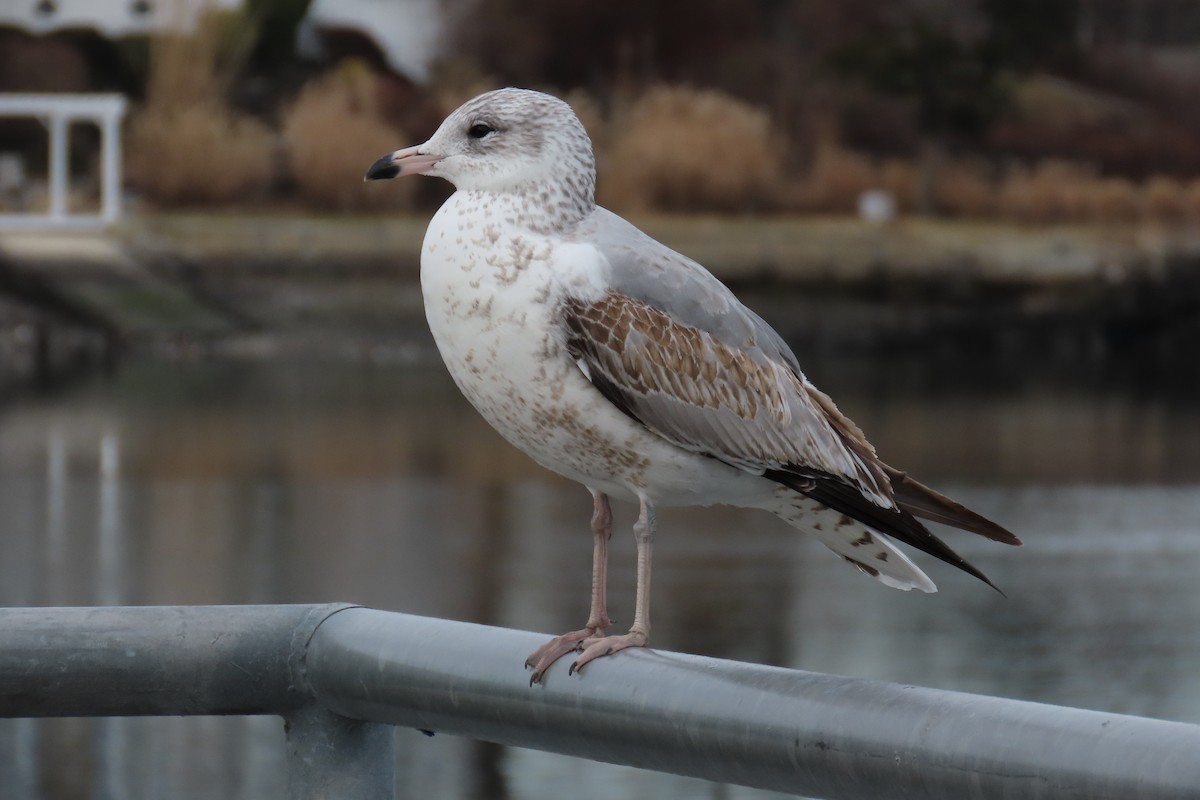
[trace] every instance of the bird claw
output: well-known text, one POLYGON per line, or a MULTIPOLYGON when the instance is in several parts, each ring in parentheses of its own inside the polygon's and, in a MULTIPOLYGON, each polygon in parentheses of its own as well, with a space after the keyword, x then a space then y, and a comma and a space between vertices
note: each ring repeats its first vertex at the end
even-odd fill
POLYGON ((593 640, 603 630, 595 628, 587 628, 567 633, 550 640, 532 653, 525 661, 525 668, 534 670, 530 680, 530 686, 540 683, 546 671, 561 658, 569 653, 582 651, 586 642, 593 640))
POLYGON ((645 646, 648 638, 646 634, 640 631, 631 631, 622 635, 594 637, 580 642, 579 652, 580 656, 572 663, 568 674, 573 675, 581 672, 584 666, 594 660, 608 656, 625 649, 645 646))

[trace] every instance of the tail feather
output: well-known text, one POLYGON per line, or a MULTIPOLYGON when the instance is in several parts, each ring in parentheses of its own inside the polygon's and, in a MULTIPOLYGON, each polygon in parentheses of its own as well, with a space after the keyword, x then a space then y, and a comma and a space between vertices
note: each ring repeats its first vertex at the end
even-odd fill
POLYGON ((781 487, 766 508, 792 525, 811 534, 831 550, 861 571, 879 580, 886 585, 906 591, 914 589, 929 593, 936 592, 936 586, 929 577, 885 537, 867 526, 815 500, 781 487))
POLYGON ((882 507, 865 497, 855 486, 832 476, 802 478, 794 474, 781 471, 766 471, 765 476, 799 492, 822 506, 827 507, 875 531, 921 550, 975 577, 1000 592, 987 576, 927 529, 913 514, 901 507, 882 507))

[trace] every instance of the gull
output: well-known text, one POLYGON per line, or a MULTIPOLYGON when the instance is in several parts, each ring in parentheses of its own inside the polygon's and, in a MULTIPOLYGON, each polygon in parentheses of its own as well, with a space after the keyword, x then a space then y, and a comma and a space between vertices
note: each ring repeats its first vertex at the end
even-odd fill
POLYGON ((1021 544, 1014 534, 883 462, 860 429, 805 377, 794 353, 776 332, 701 265, 660 243, 594 201, 595 165, 591 140, 569 105, 556 97, 527 89, 505 88, 481 94, 452 112, 426 143, 388 153, 369 167, 366 180, 421 174, 447 179, 457 189, 433 216, 422 244, 420 278, 428 324, 447 369, 464 396, 501 435, 544 467, 584 485, 592 495, 593 566, 590 614, 584 628, 551 639, 526 659, 533 686, 564 654, 577 653, 568 675, 599 658, 648 643, 654 513, 658 507, 722 504, 766 510, 813 536, 860 571, 900 590, 937 591, 933 582, 891 540, 911 545, 994 586, 989 579, 929 531, 921 519, 945 524, 1011 545, 1021 544), (628 633, 611 634, 606 598, 607 552, 612 530, 611 497, 638 503, 635 614, 628 633))

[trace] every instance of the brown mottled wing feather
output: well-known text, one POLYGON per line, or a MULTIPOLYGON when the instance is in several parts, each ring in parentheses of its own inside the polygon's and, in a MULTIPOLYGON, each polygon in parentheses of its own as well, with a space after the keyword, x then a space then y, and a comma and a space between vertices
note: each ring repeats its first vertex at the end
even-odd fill
POLYGON ((560 310, 568 348, 594 385, 614 404, 659 435, 685 449, 709 455, 753 472, 775 469, 803 474, 809 471, 843 480, 868 501, 887 507, 893 506, 889 481, 868 445, 849 441, 840 427, 856 430, 848 420, 834 421, 806 381, 787 365, 772 359, 757 346, 732 347, 699 328, 679 322, 667 313, 616 291, 593 301, 568 300, 560 310))
POLYGON ((618 216, 599 208, 569 234, 598 250, 608 266, 609 295, 592 302, 567 301, 561 312, 568 348, 598 390, 621 410, 670 442, 771 478, 981 578, 988 579, 930 533, 916 517, 948 524, 1009 544, 1020 543, 1010 532, 882 463, 860 429, 805 378, 794 354, 778 334, 699 264, 657 242, 618 216))
POLYGON ((1010 544, 1020 543, 1013 534, 880 462, 861 430, 838 410, 834 403, 789 366, 770 359, 759 347, 733 348, 698 328, 676 321, 666 312, 617 292, 610 292, 596 300, 567 299, 560 311, 568 350, 601 393, 625 413, 677 446, 723 460, 788 486, 875 529, 941 559, 993 586, 989 579, 929 531, 916 516, 959 527, 1010 544))
MULTIPOLYGON (((673 329, 693 329, 699 336, 700 351, 706 356, 730 353, 734 361, 763 377, 762 386, 775 386, 788 400, 777 409, 795 406, 796 416, 786 438, 802 440, 798 449, 795 440, 781 448, 770 445, 772 420, 740 421, 678 408, 669 410, 676 420, 658 420, 682 427, 682 439, 667 434, 644 407, 640 419, 652 429, 686 447, 703 452, 714 432, 742 440, 738 444, 766 445, 775 455, 798 450, 817 459, 816 463, 799 462, 845 478, 888 507, 892 504, 890 483, 865 438, 806 379, 793 352, 774 329, 738 300, 731 291, 698 263, 652 239, 630 223, 600 207, 571 233, 580 242, 595 248, 607 264, 609 283, 614 293, 663 315, 673 329)), ((592 375, 594 384, 609 380, 606 396, 633 416, 630 398, 619 399, 621 382, 618 376, 592 375)), ((725 396, 757 392, 734 381, 717 381, 710 388, 725 396)), ((734 462, 751 469, 766 468, 751 457, 749 463, 734 462)), ((648 402, 667 406, 660 398, 648 402)), ((771 400, 769 391, 762 399, 771 400)))

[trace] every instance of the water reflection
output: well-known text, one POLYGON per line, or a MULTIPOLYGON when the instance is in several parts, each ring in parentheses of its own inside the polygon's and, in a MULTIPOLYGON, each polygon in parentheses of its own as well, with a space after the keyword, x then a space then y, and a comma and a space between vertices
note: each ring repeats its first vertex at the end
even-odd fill
MULTIPOLYGON (((590 502, 585 490, 541 472, 503 442, 464 404, 437 365, 267 364, 214 361, 182 368, 160 363, 131 363, 117 375, 42 402, 9 406, 0 413, 0 508, 4 509, 0 602, 6 605, 320 602, 346 600, 389 609, 547 631, 576 627, 587 616, 590 502)), ((864 371, 809 368, 891 459, 1021 533, 1028 545, 1019 550, 959 537, 954 543, 1006 590, 1008 599, 939 564, 928 568, 942 590, 938 595, 901 595, 857 574, 768 515, 721 508, 662 511, 656 559, 655 642, 659 647, 933 686, 1200 722, 1200 633, 1190 622, 1199 616, 1200 427, 1192 395, 1043 380, 951 383, 893 364, 864 371)), ((258 798, 283 796, 282 729, 277 719, 0 720, 0 798, 258 798)), ((574 796, 763 797, 766 793, 402 731, 398 756, 405 795, 472 798, 555 797, 567 783, 574 796)), ((614 539, 610 593, 614 618, 632 619, 633 537, 614 539)), ((628 528, 635 510, 617 506, 617 525, 628 528)))

